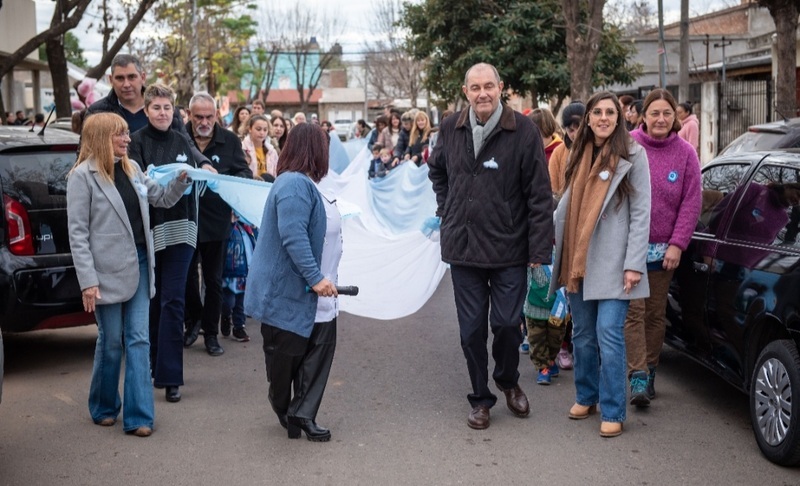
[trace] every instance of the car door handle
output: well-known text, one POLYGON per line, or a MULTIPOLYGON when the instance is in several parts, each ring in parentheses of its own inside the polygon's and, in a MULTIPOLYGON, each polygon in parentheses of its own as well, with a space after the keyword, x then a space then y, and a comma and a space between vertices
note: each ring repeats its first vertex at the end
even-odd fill
POLYGON ((701 262, 693 262, 693 266, 694 270, 701 272, 706 273, 709 271, 709 265, 701 262))

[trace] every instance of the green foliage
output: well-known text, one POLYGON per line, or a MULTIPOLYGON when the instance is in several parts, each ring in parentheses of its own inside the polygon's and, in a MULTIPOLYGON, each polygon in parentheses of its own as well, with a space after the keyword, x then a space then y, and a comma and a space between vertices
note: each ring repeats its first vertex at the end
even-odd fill
MULTIPOLYGON (((460 92, 465 71, 476 62, 487 62, 496 66, 506 86, 523 95, 530 94, 540 100, 567 96, 570 88, 570 76, 567 60, 564 22, 560 0, 497 0, 490 2, 475 0, 426 0, 418 4, 405 3, 401 25, 409 30, 408 48, 416 58, 428 60, 426 84, 431 92, 442 99, 451 100, 460 92)), ((628 61, 635 51, 633 45, 622 41, 622 34, 619 28, 605 24, 599 58, 594 68, 593 80, 596 86, 618 83, 629 84, 641 73, 641 66, 631 65, 628 61)))
POLYGON ((255 32, 256 22, 249 14, 254 6, 250 0, 198 0, 196 22, 192 25, 191 0, 161 0, 153 10, 158 30, 165 33, 158 42, 159 49, 156 63, 157 72, 162 81, 172 85, 176 90, 179 102, 185 103, 191 95, 193 81, 197 76, 211 94, 222 93, 226 94, 228 90, 238 89, 243 72, 240 60, 255 32), (193 47, 195 33, 197 37, 197 50, 199 73, 195 73, 193 47))
MULTIPOLYGON (((88 62, 83 55, 84 51, 81 47, 77 36, 76 36, 71 32, 66 32, 64 40, 64 50, 67 61, 81 68, 86 69, 88 66, 88 62)), ((40 61, 47 61, 47 57, 46 53, 45 44, 41 44, 38 53, 40 61)))

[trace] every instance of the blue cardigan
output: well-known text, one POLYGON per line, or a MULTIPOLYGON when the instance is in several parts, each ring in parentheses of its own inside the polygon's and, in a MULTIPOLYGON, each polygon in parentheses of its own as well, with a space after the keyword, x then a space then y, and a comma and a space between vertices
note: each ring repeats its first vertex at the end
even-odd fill
POLYGON ((244 304, 246 314, 264 323, 306 337, 310 336, 314 323, 318 296, 313 292, 306 292, 306 286, 314 286, 324 278, 320 266, 326 227, 326 212, 321 195, 309 177, 300 173, 290 172, 279 175, 272 187, 266 202, 246 286, 244 304))

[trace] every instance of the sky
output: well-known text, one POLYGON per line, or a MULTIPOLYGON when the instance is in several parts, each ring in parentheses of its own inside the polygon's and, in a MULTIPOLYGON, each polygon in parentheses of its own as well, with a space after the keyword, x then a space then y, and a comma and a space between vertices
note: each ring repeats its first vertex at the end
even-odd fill
MULTIPOLYGON (((373 0, 302 0, 302 5, 343 18, 347 19, 347 27, 339 40, 343 47, 345 53, 360 51, 363 44, 371 35, 370 23, 373 16, 373 0)), ((82 22, 73 32, 79 37, 84 54, 90 65, 95 64, 100 60, 99 47, 101 43, 101 36, 94 31, 87 32, 87 28, 92 20, 92 6, 91 4, 82 22)), ((717 10, 738 2, 736 0, 690 0, 690 12, 694 14, 717 10)), ((52 0, 34 0, 37 8, 37 29, 41 31, 46 29, 50 22, 54 8, 52 0)), ((663 0, 665 13, 665 24, 678 21, 680 14, 680 6, 681 0, 663 0)), ((652 0, 653 10, 657 8, 656 0, 652 0)))

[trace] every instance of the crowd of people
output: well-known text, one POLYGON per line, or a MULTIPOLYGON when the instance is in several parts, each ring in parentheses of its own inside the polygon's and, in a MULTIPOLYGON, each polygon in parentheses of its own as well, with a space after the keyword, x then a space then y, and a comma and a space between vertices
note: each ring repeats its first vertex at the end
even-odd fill
MULTIPOLYGON (((426 164, 437 202, 442 260, 450 265, 461 343, 472 387, 467 425, 474 429, 487 429, 497 397, 489 387, 488 327, 494 335, 491 354, 496 364, 491 376, 514 416, 527 417, 531 407, 519 381, 519 349, 529 353, 540 385, 547 385, 565 369, 574 368, 576 399, 567 416, 585 420, 601 406, 601 437, 620 436, 628 403, 642 408, 655 398, 654 379, 664 335, 666 298, 670 279, 688 243, 700 210, 700 173, 696 147, 682 137, 693 134, 691 106, 678 105, 668 90, 654 89, 641 103, 603 91, 563 107, 559 121, 546 107, 519 114, 501 102, 503 84, 495 67, 480 63, 466 71, 463 91, 469 106, 457 113, 445 112, 437 128, 423 110, 388 110, 371 125, 360 119, 353 130, 373 154, 367 178, 382 178, 402 163, 426 164)), ((195 93, 185 110, 175 105, 174 91, 160 84, 145 86, 145 72, 136 57, 120 54, 112 62, 110 95, 90 105, 82 122, 80 156, 70 175, 67 199, 70 239, 85 309, 96 313, 99 329, 89 402, 91 417, 98 425, 113 426, 122 411, 124 432, 145 437, 153 432, 155 418, 153 388, 164 389, 166 402, 179 402, 184 384, 183 351, 202 336, 209 356, 224 354, 217 334, 247 342, 246 315, 260 322, 270 405, 290 437, 327 442, 332 433, 315 422, 336 348, 337 269, 342 250, 341 220, 334 197, 316 186, 328 171, 329 139, 336 135, 332 125, 299 112, 289 119, 276 109, 267 115, 263 101, 237 107, 228 128, 221 123, 215 99, 207 93, 195 93), (183 172, 165 187, 146 176, 146 168, 176 162, 213 173, 273 182, 259 227, 245 224, 219 195, 183 172), (123 356, 126 370, 122 399, 117 389, 123 356), (110 245, 120 248, 121 257, 107 258, 110 245)))

